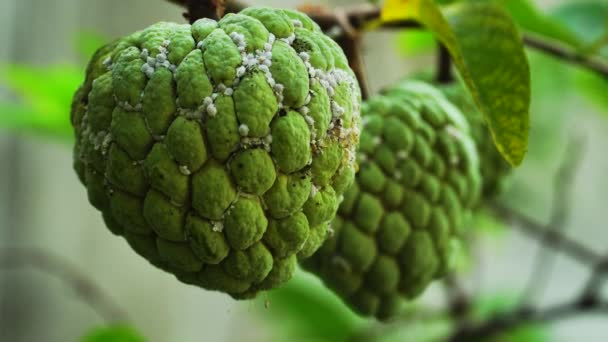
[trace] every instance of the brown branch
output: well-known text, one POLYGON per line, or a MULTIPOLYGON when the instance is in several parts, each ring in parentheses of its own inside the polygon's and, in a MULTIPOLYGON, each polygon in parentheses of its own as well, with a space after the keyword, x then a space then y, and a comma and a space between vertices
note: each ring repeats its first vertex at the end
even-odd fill
POLYGON ((436 69, 437 73, 435 78, 438 84, 445 84, 453 82, 452 66, 451 57, 446 47, 442 44, 438 42, 437 63, 437 67, 436 69))
POLYGON ((90 279, 73 265, 60 257, 45 251, 34 248, 18 247, 6 247, 0 249, 0 270, 21 269, 30 267, 54 276, 63 281, 73 289, 78 297, 83 301, 108 323, 117 322, 128 322, 128 316, 125 310, 124 310, 91 279, 90 279))
POLYGON ((443 283, 447 297, 449 313, 454 320, 458 322, 463 320, 471 307, 471 302, 469 296, 465 290, 457 277, 454 273, 448 273, 443 283))
POLYGON ((186 8, 186 11, 183 15, 191 24, 201 18, 208 18, 218 20, 222 18, 227 8, 227 0, 167 0, 170 2, 177 4, 186 8))
POLYGON ((602 258, 602 256, 581 243, 567 236, 546 228, 546 226, 527 216, 503 205, 499 203, 493 203, 492 208, 499 218, 512 223, 516 227, 520 229, 527 234, 532 236, 548 247, 560 246, 561 251, 568 255, 568 256, 586 266, 595 266, 602 258))
POLYGON ((461 326, 449 339, 449 341, 468 341, 491 337, 496 334, 525 324, 542 323, 546 323, 569 318, 582 313, 608 315, 608 303, 604 302, 596 302, 591 305, 588 305, 580 301, 575 301, 557 305, 541 310, 519 310, 509 313, 498 315, 491 319, 475 326, 461 326))
MULTIPOLYGON (((583 149, 583 144, 580 137, 576 137, 571 139, 565 154, 566 157, 559 168, 553 182, 552 212, 549 224, 546 226, 543 240, 551 240, 550 234, 556 234, 563 235, 566 228, 566 224, 567 216, 569 212, 572 188, 577 169, 580 164, 581 153, 583 149)), ((532 300, 538 298, 548 281, 552 271, 555 257, 557 253, 551 253, 545 247, 548 245, 544 245, 538 247, 533 266, 530 273, 529 278, 521 299, 521 304, 528 306, 532 300)), ((560 251, 562 247, 559 240, 550 246, 556 251, 560 251)))
POLYGON ((527 46, 546 53, 560 59, 583 67, 608 78, 608 64, 600 59, 590 56, 581 55, 576 49, 567 46, 563 44, 556 43, 543 38, 542 38, 528 34, 524 36, 524 42, 527 46))

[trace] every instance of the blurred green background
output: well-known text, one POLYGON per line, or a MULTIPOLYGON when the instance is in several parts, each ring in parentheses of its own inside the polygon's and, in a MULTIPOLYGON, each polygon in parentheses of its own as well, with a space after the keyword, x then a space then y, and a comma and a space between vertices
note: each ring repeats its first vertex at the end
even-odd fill
MULTIPOLYGON (((236 302, 223 295, 178 283, 173 277, 152 267, 129 248, 125 241, 109 234, 96 210, 87 203, 86 195, 71 167, 71 131, 68 121, 70 98, 83 76, 84 63, 98 45, 161 20, 183 21, 180 8, 160 0, 1 0, 0 5, 0 109, 0 259, 5 245, 42 248, 71 262, 127 311, 132 329, 123 327, 115 331, 90 330, 106 325, 99 315, 80 300, 59 278, 27 269, 0 271, 0 341, 73 341, 85 336, 86 341, 139 341, 143 338, 150 341, 416 341, 435 340, 450 328, 445 316, 437 312, 446 300, 439 284, 433 285, 399 322, 383 325, 356 317, 314 278, 302 272, 283 288, 250 302, 236 302)), ((608 203, 608 157, 608 80, 540 53, 529 51, 532 76, 532 95, 530 148, 524 164, 516 170, 501 201, 543 222, 550 217, 553 178, 573 137, 581 138, 584 146, 574 181, 565 233, 601 253, 606 253, 605 207, 608 203)), ((480 215, 470 229, 475 229, 475 241, 460 269, 467 288, 475 294, 475 313, 480 320, 498 310, 507 310, 515 304, 527 281, 539 243, 486 215, 480 215)), ((585 52, 607 55, 608 9, 607 1, 505 0, 506 5, 523 29, 561 41, 585 52)), ((384 31, 365 34, 364 51, 372 93, 412 73, 434 67, 435 45, 430 35, 420 31, 384 31)), ((608 337, 608 317, 583 316, 548 326, 525 326, 502 338, 507 341, 605 341, 608 337)), ((546 288, 532 299, 540 305, 551 305, 577 294, 589 271, 561 255, 557 255, 546 288)), ((290 0, 248 1, 258 5, 293 7, 302 2, 290 0)), ((347 0, 316 1, 329 7, 353 4, 347 0)))

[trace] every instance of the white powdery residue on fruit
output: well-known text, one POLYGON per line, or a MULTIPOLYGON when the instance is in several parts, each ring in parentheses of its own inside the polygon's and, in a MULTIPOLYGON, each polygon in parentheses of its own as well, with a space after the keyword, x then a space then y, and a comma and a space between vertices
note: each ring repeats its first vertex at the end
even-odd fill
POLYGON ((111 133, 107 133, 104 138, 102 142, 101 149, 102 154, 105 155, 107 154, 108 149, 110 145, 113 140, 113 137, 111 133))
POLYGON ((249 127, 245 124, 241 124, 238 128, 239 134, 243 137, 244 137, 248 136, 249 132, 249 127))
POLYGON ((102 63, 103 66, 107 68, 105 69, 111 70, 112 68, 112 62, 111 57, 108 57, 104 59, 102 63))
POLYGON ((345 110, 335 101, 331 101, 331 105, 332 117, 335 119, 339 118, 344 114, 345 110))
POLYGON ((299 113, 306 117, 306 115, 307 117, 310 111, 309 108, 306 106, 304 106, 298 109, 299 113))
POLYGON ((210 117, 214 117, 217 113, 217 109, 215 105, 215 104, 211 103, 213 104, 209 104, 206 108, 207 113, 210 117))
POLYGON ((397 150, 396 156, 398 160, 403 160, 407 159, 409 155, 408 155, 407 151, 403 150, 399 150, 398 152, 397 150))
POLYGON ((291 35, 285 38, 280 38, 279 40, 284 42, 288 44, 288 45, 292 45, 296 38, 295 34, 292 33, 291 35))
POLYGON ((315 184, 312 184, 310 193, 309 198, 313 198, 317 195, 318 191, 318 189, 315 184))
POLYGON ((284 85, 279 83, 275 83, 273 87, 273 89, 277 97, 279 104, 279 108, 282 108, 283 106, 283 102, 284 98, 283 93, 284 89, 284 85))
POLYGON ((211 222, 212 230, 215 232, 222 232, 224 228, 224 225, 222 221, 213 221, 211 222))
POLYGON ((271 134, 267 134, 269 135, 266 135, 263 139, 264 144, 269 145, 272 143, 273 139, 272 135, 271 134))
POLYGON ((301 52, 300 51, 299 56, 304 62, 309 62, 310 58, 310 55, 306 52, 301 52))
POLYGON ((245 75, 246 71, 246 67, 245 66, 241 66, 236 69, 236 74, 237 78, 239 78, 245 75))
POLYGON ((228 87, 228 88, 225 89, 223 93, 224 93, 224 95, 228 96, 232 96, 234 91, 233 88, 228 87))
POLYGON ((189 166, 184 165, 180 165, 179 168, 180 173, 186 176, 188 176, 192 173, 191 172, 188 167, 189 166))
POLYGON ((155 68, 146 63, 142 65, 141 70, 148 78, 151 78, 153 75, 155 71, 155 68))
POLYGON ((204 46, 204 40, 202 40, 198 42, 196 46, 197 49, 202 49, 204 46))
POLYGON ((303 26, 302 22, 300 20, 296 19, 292 19, 292 25, 297 28, 302 28, 303 26))

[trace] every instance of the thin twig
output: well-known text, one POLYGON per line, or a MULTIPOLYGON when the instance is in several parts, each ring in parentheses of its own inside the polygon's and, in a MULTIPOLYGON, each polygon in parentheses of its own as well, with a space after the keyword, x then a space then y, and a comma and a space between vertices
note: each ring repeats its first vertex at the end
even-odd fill
POLYGON ((505 221, 513 223, 514 227, 518 228, 537 239, 542 243, 546 245, 550 248, 557 244, 566 255, 586 266, 594 266, 601 260, 602 256, 578 241, 571 238, 565 235, 560 234, 552 230, 547 230, 546 225, 542 224, 531 218, 517 211, 507 207, 499 203, 493 203, 492 208, 496 215, 505 221))
POLYGON ((499 315, 476 326, 463 326, 459 329, 450 337, 449 341, 467 341, 476 340, 482 337, 488 338, 500 332, 509 330, 523 324, 540 323, 547 323, 569 318, 575 315, 583 314, 599 314, 604 315, 608 314, 608 303, 604 302, 599 302, 593 305, 583 305, 578 300, 557 305, 541 310, 536 311, 528 310, 520 310, 505 314, 499 315))
POLYGON ((437 66, 436 71, 437 69, 436 79, 437 83, 441 84, 445 84, 450 83, 453 81, 452 67, 452 63, 449 51, 447 49, 444 45, 439 42, 438 43, 437 62, 437 66))
POLYGON ((550 41, 546 39, 528 34, 524 36, 524 42, 527 46, 549 54, 555 57, 568 62, 579 65, 603 76, 608 78, 608 64, 605 62, 595 57, 582 55, 575 49, 562 44, 550 41))
MULTIPOLYGON (((577 168, 580 164, 581 152, 583 149, 580 138, 573 138, 565 153, 566 158, 558 170, 554 182, 554 192, 552 198, 552 211, 551 218, 542 239, 545 240, 551 240, 551 234, 557 234, 564 235, 564 231, 566 227, 566 222, 569 211, 572 187, 577 168)), ((557 253, 551 253, 546 247, 549 245, 545 244, 538 247, 534 263, 529 276, 527 285, 523 293, 521 300, 522 305, 529 306, 532 300, 538 298, 550 279, 554 263, 554 258, 557 253)), ((551 246, 553 250, 557 252, 561 250, 561 241, 557 240, 551 246)))
POLYGON ((36 248, 18 247, 5 247, 0 249, 0 270, 21 269, 30 267, 54 276, 60 279, 72 288, 78 297, 82 300, 107 322, 128 322, 128 316, 126 311, 98 286, 93 280, 89 278, 72 264, 58 256, 36 248))

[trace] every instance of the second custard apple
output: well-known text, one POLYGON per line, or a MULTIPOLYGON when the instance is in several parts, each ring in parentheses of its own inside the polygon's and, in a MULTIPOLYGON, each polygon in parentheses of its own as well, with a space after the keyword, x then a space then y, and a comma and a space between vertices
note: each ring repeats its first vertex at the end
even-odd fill
POLYGON ((389 318, 396 313, 404 299, 416 298, 434 279, 443 276, 449 268, 460 243, 460 234, 466 219, 479 199, 481 184, 478 157, 465 117, 436 88, 421 82, 405 82, 388 90, 385 94, 371 98, 362 107, 363 126, 358 161, 360 168, 354 184, 345 194, 337 216, 332 225, 333 233, 314 256, 303 262, 303 266, 317 275, 355 311, 366 316, 375 316, 381 319, 389 318))
POLYGON ((90 202, 101 211, 109 230, 125 238, 134 250, 153 264, 175 275, 183 282, 227 293, 236 298, 252 298, 258 291, 276 287, 291 277, 298 256, 307 257, 318 248, 338 207, 338 199, 354 179, 355 149, 359 139, 360 90, 342 50, 305 15, 294 11, 254 7, 224 17, 218 22, 204 18, 188 26, 162 22, 120 39, 98 50, 87 68, 86 79, 74 98, 71 115, 76 137, 74 167, 87 190, 90 202))
POLYGON ((488 199, 496 196, 501 193, 512 170, 512 168, 505 160, 496 147, 492 138, 491 133, 484 119, 481 114, 477 109, 470 94, 464 86, 458 82, 454 84, 442 85, 438 87, 452 103, 459 108, 469 123, 471 130, 471 134, 476 144, 480 160, 480 170, 482 178, 482 197, 488 199))

